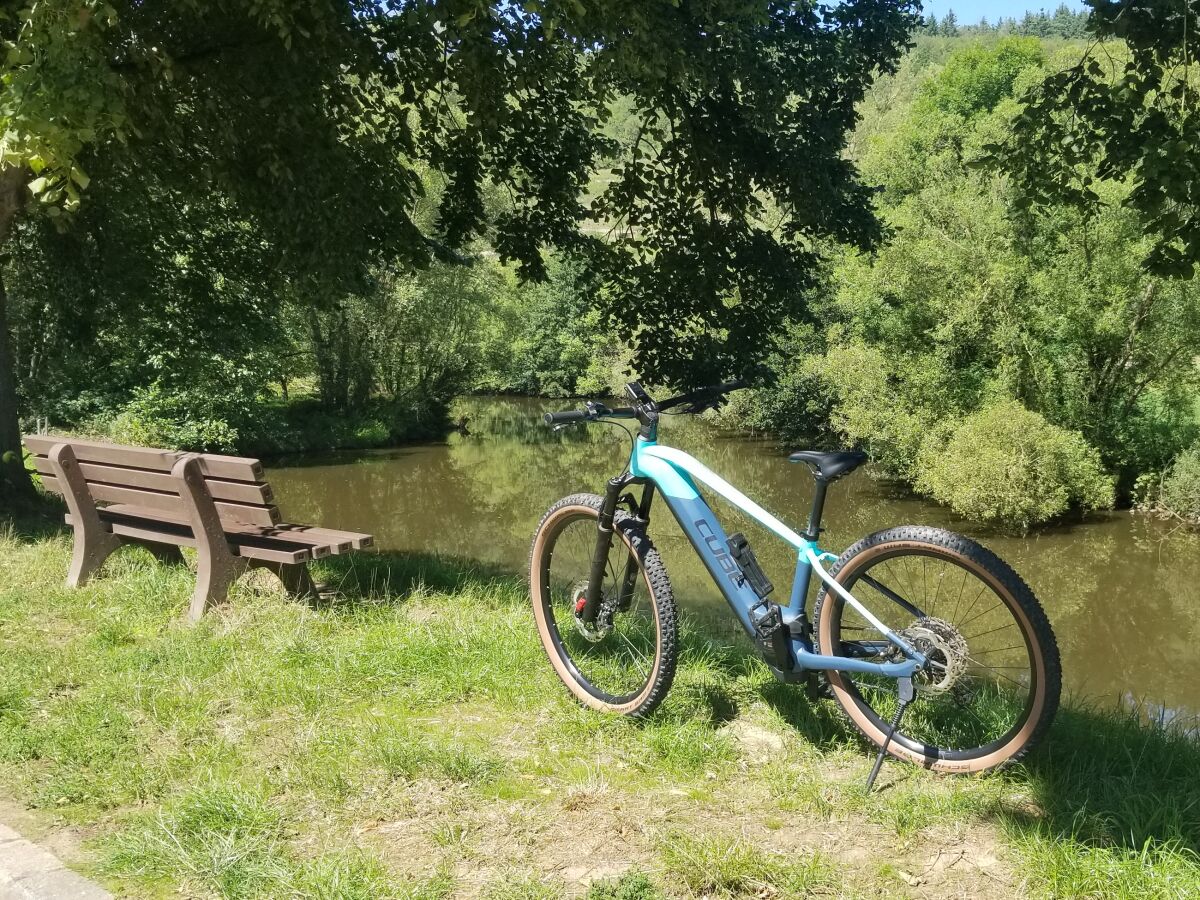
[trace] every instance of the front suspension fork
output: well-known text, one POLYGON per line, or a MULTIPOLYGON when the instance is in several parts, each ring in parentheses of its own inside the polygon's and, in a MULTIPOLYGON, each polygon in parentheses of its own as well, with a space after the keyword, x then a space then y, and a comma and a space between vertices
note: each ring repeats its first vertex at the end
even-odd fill
POLYGON ((625 484, 623 476, 609 479, 599 515, 597 535, 589 572, 584 604, 577 614, 579 618, 589 625, 594 623, 600 609, 603 581, 613 537, 613 522, 620 497, 620 493, 625 484))
MULTIPOLYGON (((608 481, 598 520, 597 536, 589 571, 584 604, 578 615, 587 624, 593 624, 599 612, 602 599, 602 588, 609 555, 614 537, 614 521, 617 508, 621 501, 621 491, 630 481, 625 477, 616 477, 608 481)), ((627 608, 636 586, 639 566, 636 556, 631 552, 627 558, 618 588, 616 609, 623 610, 627 608)), ((636 515, 643 522, 648 521, 654 487, 652 483, 646 483, 636 515)))

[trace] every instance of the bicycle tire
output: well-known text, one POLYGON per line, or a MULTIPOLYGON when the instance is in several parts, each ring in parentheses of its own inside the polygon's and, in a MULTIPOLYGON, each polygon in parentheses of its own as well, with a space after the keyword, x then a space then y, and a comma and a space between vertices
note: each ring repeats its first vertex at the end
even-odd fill
MULTIPOLYGON (((998 739, 976 747, 944 747, 918 740, 906 734, 903 722, 889 745, 890 755, 937 771, 963 773, 989 771, 1018 761, 1044 736, 1057 711, 1061 690, 1061 666, 1056 639, 1047 617, 1030 588, 1012 568, 992 552, 964 536, 926 526, 901 526, 872 534, 847 549, 830 569, 831 575, 849 590, 866 573, 895 559, 922 559, 922 574, 927 559, 941 560, 973 576, 995 595, 1011 615, 1024 643, 1030 664, 1026 705, 1022 716, 998 739)), ((882 746, 889 721, 866 698, 851 673, 831 671, 825 674, 834 699, 856 728, 874 745, 882 746)), ((819 651, 829 655, 847 655, 841 632, 841 618, 848 606, 840 596, 823 586, 817 597, 813 618, 819 651)), ((969 647, 964 635, 964 655, 969 661, 979 651, 969 647)), ((1002 672, 999 677, 1020 683, 1002 672)))
MULTIPOLYGON (((550 582, 550 569, 558 539, 572 523, 583 523, 594 534, 604 498, 594 494, 575 494, 559 500, 548 509, 535 531, 530 551, 529 570, 531 601, 541 643, 558 677, 577 700, 594 709, 635 717, 643 717, 651 713, 665 697, 673 681, 677 659, 677 612, 668 575, 657 550, 641 525, 627 512, 618 509, 614 517, 614 548, 619 543, 636 559, 650 603, 655 633, 653 663, 644 682, 637 690, 617 695, 601 689, 584 674, 570 650, 559 626, 565 607, 558 603, 560 616, 555 616, 556 592, 550 582)), ((578 577, 586 579, 588 572, 578 572, 578 577)))

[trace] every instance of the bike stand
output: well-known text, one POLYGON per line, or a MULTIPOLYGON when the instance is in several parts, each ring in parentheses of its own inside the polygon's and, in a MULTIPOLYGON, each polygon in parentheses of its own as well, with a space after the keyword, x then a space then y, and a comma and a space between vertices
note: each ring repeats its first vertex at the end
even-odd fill
POLYGON ((897 685, 898 693, 898 706, 887 733, 866 783, 865 792, 870 792, 884 761, 888 747, 906 709, 914 697, 914 689, 912 677, 903 677, 898 679, 897 685))

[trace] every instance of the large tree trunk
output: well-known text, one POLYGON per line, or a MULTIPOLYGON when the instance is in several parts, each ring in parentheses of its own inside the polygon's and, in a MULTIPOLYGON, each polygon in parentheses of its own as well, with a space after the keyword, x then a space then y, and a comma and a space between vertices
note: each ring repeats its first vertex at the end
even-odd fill
MULTIPOLYGON (((18 416, 16 371, 8 320, 6 292, 2 272, 0 272, 0 512, 13 507, 18 501, 29 500, 34 497, 33 485, 23 466, 20 427, 18 416)), ((10 167, 0 171, 0 265, 10 237, 14 220, 24 203, 27 172, 22 168, 10 167)))

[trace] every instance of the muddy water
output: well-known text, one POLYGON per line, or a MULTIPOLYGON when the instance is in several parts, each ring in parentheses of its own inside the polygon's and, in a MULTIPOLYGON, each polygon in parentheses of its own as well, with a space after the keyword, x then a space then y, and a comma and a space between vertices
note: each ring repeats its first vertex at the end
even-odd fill
MULTIPOLYGON (((867 469, 837 483, 831 491, 822 546, 837 551, 873 530, 905 523, 940 526, 968 534, 1006 558, 1032 586, 1048 612, 1062 649, 1067 692, 1106 705, 1119 701, 1139 705, 1151 717, 1190 719, 1200 713, 1200 653, 1200 538, 1126 512, 1098 515, 1022 538, 993 533, 964 522, 942 508, 913 497, 867 469)), ((542 425, 539 414, 562 403, 507 399, 474 399, 460 403, 469 432, 442 443, 363 453, 344 453, 277 464, 269 475, 288 518, 374 533, 380 549, 446 554, 523 572, 532 532, 546 507, 561 496, 579 491, 599 491, 627 460, 629 439, 615 427, 578 428, 555 435, 542 425)), ((775 443, 728 433, 691 417, 666 420, 659 439, 690 452, 796 528, 804 523, 813 485, 805 467, 789 464, 775 443)), ((724 602, 663 505, 650 530, 663 554, 681 605, 701 614, 721 614, 724 602)), ((780 594, 786 596, 795 560, 790 549, 727 505, 716 506, 729 532, 743 529, 780 594)))

